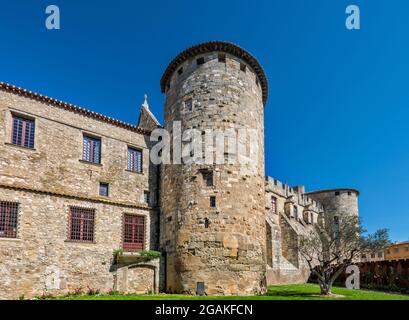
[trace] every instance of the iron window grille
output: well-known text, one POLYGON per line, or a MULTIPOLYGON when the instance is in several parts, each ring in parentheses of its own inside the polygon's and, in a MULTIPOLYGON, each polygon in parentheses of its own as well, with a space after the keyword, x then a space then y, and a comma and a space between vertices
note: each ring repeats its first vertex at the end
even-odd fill
POLYGON ((124 214, 123 237, 123 249, 126 251, 140 251, 144 250, 145 236, 145 217, 143 216, 124 214))
POLYGON ((33 149, 34 147, 35 125, 35 121, 19 117, 13 115, 12 132, 12 139, 11 143, 15 145, 33 149))
POLYGON ((2 201, 0 204, 0 238, 17 238, 18 216, 18 210, 19 204, 12 202, 6 202, 2 201))
POLYGON ((143 171, 143 161, 142 150, 141 150, 134 148, 128 147, 128 151, 127 162, 128 170, 133 172, 142 173, 143 171))
POLYGON ((95 209, 84 208, 78 207, 70 207, 69 237, 69 240, 73 241, 86 242, 94 242, 94 229, 95 209))
POLYGON ((101 163, 101 139, 87 136, 83 136, 83 160, 89 162, 99 164, 101 163))

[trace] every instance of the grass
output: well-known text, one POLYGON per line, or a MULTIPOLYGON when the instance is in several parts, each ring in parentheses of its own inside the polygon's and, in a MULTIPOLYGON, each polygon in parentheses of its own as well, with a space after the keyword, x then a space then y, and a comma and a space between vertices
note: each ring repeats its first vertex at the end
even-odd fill
POLYGON ((344 288, 333 288, 333 294, 345 296, 341 298, 325 298, 317 296, 320 294, 319 286, 314 284, 300 284, 296 285, 269 286, 267 294, 260 296, 240 297, 242 296, 226 297, 206 296, 202 297, 182 295, 159 294, 155 295, 114 295, 80 296, 73 296, 61 298, 59 299, 72 300, 409 300, 409 296, 387 293, 362 290, 351 290, 344 288))

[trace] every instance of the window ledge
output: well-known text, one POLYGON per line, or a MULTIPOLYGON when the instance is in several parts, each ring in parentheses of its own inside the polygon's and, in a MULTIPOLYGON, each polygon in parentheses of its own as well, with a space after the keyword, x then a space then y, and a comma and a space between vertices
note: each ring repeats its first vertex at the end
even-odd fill
POLYGON ((84 241, 70 240, 66 240, 63 242, 67 243, 76 244, 91 245, 95 245, 97 243, 94 241, 84 241))
POLYGON ((19 145, 13 144, 14 143, 5 142, 5 145, 13 147, 24 150, 33 151, 38 151, 34 148, 31 148, 19 145))
POLYGON ((84 160, 80 159, 79 162, 86 164, 93 165, 98 167, 102 167, 103 165, 101 163, 97 163, 91 162, 84 160))
POLYGON ((140 172, 134 171, 127 169, 124 170, 127 172, 128 172, 139 175, 144 175, 144 172, 140 172))
POLYGON ((8 241, 15 242, 21 242, 23 241, 19 238, 10 238, 0 237, 0 242, 10 242, 8 241))

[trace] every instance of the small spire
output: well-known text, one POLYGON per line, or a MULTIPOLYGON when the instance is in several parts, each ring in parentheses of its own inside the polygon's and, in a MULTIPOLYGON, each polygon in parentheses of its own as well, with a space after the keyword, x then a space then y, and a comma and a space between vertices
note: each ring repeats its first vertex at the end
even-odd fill
POLYGON ((144 97, 144 103, 141 105, 144 107, 148 109, 149 109, 148 98, 147 94, 145 94, 144 97))

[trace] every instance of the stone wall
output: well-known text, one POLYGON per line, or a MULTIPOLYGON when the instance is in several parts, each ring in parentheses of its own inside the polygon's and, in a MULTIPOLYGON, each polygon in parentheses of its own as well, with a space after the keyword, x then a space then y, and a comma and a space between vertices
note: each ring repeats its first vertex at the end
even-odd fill
MULTIPOLYGON (((145 250, 158 248, 158 212, 156 208, 157 170, 149 161, 149 146, 148 136, 84 115, 78 110, 72 111, 0 89, 0 201, 10 201, 19 203, 18 232, 16 239, 0 238, 0 267, 2 272, 0 298, 16 298, 22 295, 29 297, 47 292, 53 294, 62 294, 80 287, 91 287, 106 290, 113 289, 115 273, 111 272, 113 251, 122 247, 123 217, 124 213, 146 216, 145 250), (68 242, 68 217, 70 205, 95 209, 94 243, 68 242), (34 150, 11 145, 12 114, 33 119, 36 125, 34 150), (100 137, 102 142, 101 165, 82 162, 83 134, 100 137), (143 175, 127 171, 127 146, 143 149, 143 175), (99 197, 99 182, 109 183, 109 197, 99 197), (143 191, 151 191, 151 204, 144 203, 143 191)), ((137 275, 130 281, 135 288, 142 288, 150 271, 139 269, 144 280, 139 284, 137 275)))
MULTIPOLYGON (((2 270, 0 298, 17 298, 22 295, 29 297, 47 292, 53 294, 63 294, 80 287, 84 288, 88 286, 106 291, 113 288, 114 273, 110 272, 113 261, 113 251, 122 246, 122 231, 123 213, 145 215, 148 226, 155 212, 131 207, 95 202, 28 191, 21 191, 5 188, 0 188, 0 200, 14 201, 19 203, 18 239, 8 239, 0 238, 0 266, 2 270), (87 243, 69 242, 68 237, 69 206, 85 207, 95 209, 95 230, 93 243, 87 243)), ((146 231, 146 249, 150 248, 150 232, 149 227, 146 231)))
POLYGON ((265 217, 264 184, 264 114, 261 88, 254 72, 246 62, 232 55, 227 54, 225 63, 218 61, 218 51, 191 57, 179 66, 184 72, 175 72, 171 78, 169 87, 166 93, 165 116, 165 129, 172 131, 174 121, 181 120, 182 130, 193 128, 203 131, 210 129, 218 129, 222 130, 244 128, 256 130, 259 143, 257 161, 251 165, 256 167, 255 174, 243 174, 241 164, 191 165, 187 164, 179 165, 175 164, 162 166, 161 178, 161 204, 162 209, 161 232, 161 246, 167 253, 166 278, 167 291, 195 293, 197 282, 204 282, 207 295, 249 295, 265 291, 265 217), (207 186, 203 176, 203 172, 210 172, 213 176, 214 186, 207 186), (216 207, 212 208, 209 203, 211 195, 216 197, 216 207), (198 58, 204 58, 203 64, 197 65, 198 58), (241 70, 241 64, 246 65, 246 72, 241 70))

